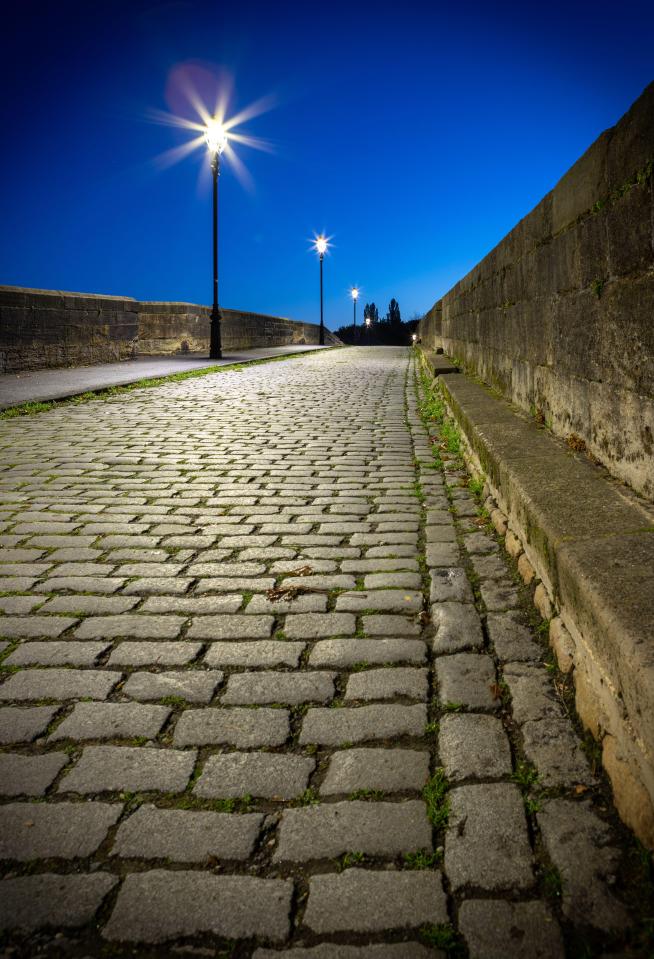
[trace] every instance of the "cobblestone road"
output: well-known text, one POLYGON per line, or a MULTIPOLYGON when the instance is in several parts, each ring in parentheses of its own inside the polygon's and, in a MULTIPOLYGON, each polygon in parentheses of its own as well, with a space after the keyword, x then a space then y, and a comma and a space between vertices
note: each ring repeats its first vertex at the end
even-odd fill
POLYGON ((415 372, 406 350, 388 348, 338 351, 216 375, 2 422, 0 593, 3 683, 0 687, 0 857, 0 923, 8 955, 230 955, 270 959, 281 952, 297 959, 396 959, 465 954, 482 959, 563 957, 563 942, 620 943, 630 922, 618 878, 624 854, 602 792, 544 662, 545 648, 529 631, 515 579, 460 472, 434 470, 429 436, 419 417, 415 372))

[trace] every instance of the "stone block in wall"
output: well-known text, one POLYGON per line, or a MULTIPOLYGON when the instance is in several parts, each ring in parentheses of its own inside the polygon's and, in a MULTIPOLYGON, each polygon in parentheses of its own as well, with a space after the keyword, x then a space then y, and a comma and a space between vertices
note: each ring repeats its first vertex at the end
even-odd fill
POLYGON ((607 211, 604 209, 585 218, 579 225, 575 233, 578 248, 579 266, 579 282, 582 289, 589 288, 594 281, 600 281, 609 276, 608 249, 607 211))
POLYGON ((600 277, 605 278, 646 271, 654 265, 653 234, 654 222, 653 203, 654 175, 648 181, 633 186, 620 197, 612 201, 606 213, 606 220, 608 240, 608 263, 606 273, 600 277))
POLYGON ((604 132, 559 181, 552 192, 552 233, 555 234, 569 227, 583 214, 589 212, 595 203, 609 195, 608 151, 613 132, 609 130, 604 132))
POLYGON ((613 129, 608 152, 608 184, 610 191, 618 191, 651 161, 654 161, 654 83, 651 83, 613 129))

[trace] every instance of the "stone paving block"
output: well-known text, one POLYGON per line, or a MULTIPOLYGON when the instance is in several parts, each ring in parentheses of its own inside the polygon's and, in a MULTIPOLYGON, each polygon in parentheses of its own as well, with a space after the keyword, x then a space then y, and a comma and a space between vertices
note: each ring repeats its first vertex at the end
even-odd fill
POLYGON ((199 562, 193 563, 186 568, 186 574, 195 578, 202 577, 256 577, 265 575, 266 567, 263 563, 255 562, 240 562, 224 561, 222 562, 199 562))
POLYGON ((68 760, 66 754, 57 752, 43 755, 29 756, 18 754, 4 753, 0 754, 0 793, 4 796, 43 796, 68 760))
POLYGON ((44 602, 45 597, 25 596, 15 595, 17 596, 6 596, 0 596, 0 611, 8 615, 14 615, 21 616, 25 615, 44 602))
POLYGON ((307 787, 309 778, 315 767, 315 760, 309 757, 280 754, 247 752, 210 756, 194 789, 194 793, 203 798, 235 798, 247 795, 272 799, 292 799, 303 793, 307 787))
MULTIPOLYGON (((317 946, 304 948, 300 947, 285 950, 283 954, 288 959, 445 959, 445 954, 439 950, 428 949, 418 942, 403 942, 397 943, 381 943, 362 946, 355 946, 338 943, 324 943, 317 946)), ((253 954, 253 959, 279 959, 281 952, 272 949, 258 948, 253 954)))
POLYGON ((92 920, 107 894, 119 881, 118 877, 102 872, 92 874, 76 875, 42 874, 3 879, 0 883, 0 931, 15 930, 31 931, 47 927, 57 929, 84 926, 92 920))
POLYGON ((413 790, 420 791, 429 777, 429 752, 394 748, 354 748, 337 752, 332 755, 328 769, 320 791, 322 795, 348 794, 360 790, 378 790, 389 793, 413 790))
POLYGON ((189 578, 179 577, 174 578, 164 577, 141 577, 131 582, 127 583, 122 592, 132 596, 155 596, 162 595, 168 598, 169 602, 172 598, 171 594, 181 597, 187 592, 193 580, 189 578))
POLYGON ((426 526, 425 532, 426 545, 437 543, 447 543, 456 544, 456 532, 453 526, 433 524, 426 526))
POLYGON ((192 773, 196 757, 196 750, 183 751, 167 748, 150 748, 106 745, 85 747, 76 766, 65 775, 59 785, 58 792, 76 792, 82 794, 118 791, 136 792, 153 790, 178 793, 184 790, 192 773))
POLYGON ((383 572, 392 572, 404 570, 413 571, 418 571, 418 565, 417 559, 409 557, 398 557, 394 558, 386 558, 344 559, 341 563, 341 568, 345 573, 362 574, 380 574, 383 572))
POLYGON ((215 642, 210 645, 205 657, 205 664, 212 666, 235 666, 258 667, 286 666, 297 667, 301 655, 305 648, 306 643, 294 642, 288 642, 281 640, 264 640, 262 641, 236 642, 215 642))
POLYGON ((192 639, 222 640, 237 639, 269 639, 274 621, 272 616, 236 615, 227 615, 198 616, 193 619, 192 624, 187 633, 188 637, 192 639))
POLYGON ((185 711, 177 722, 174 733, 175 746, 218 744, 226 744, 245 749, 260 746, 281 746, 289 736, 289 716, 287 710, 266 708, 252 709, 234 707, 225 709, 209 708, 185 711))
POLYGON ((6 706, 0 708, 0 746, 15 743, 30 742, 43 734, 58 711, 60 707, 54 706, 46 706, 24 707, 6 706))
POLYGON ((309 709, 303 721, 299 740, 301 744, 312 743, 330 745, 377 740, 405 736, 423 736, 427 719, 425 705, 415 705, 409 706, 389 704, 335 709, 315 707, 309 709))
POLYGON ((418 928, 424 925, 434 925, 448 922, 447 903, 440 873, 429 871, 376 871, 360 869, 347 869, 343 873, 313 876, 309 883, 309 896, 303 924, 317 934, 324 935, 344 932, 375 933, 393 929, 418 928))
POLYGON ((408 616, 385 614, 362 615, 362 621, 364 633, 369 636, 418 636, 421 631, 421 626, 416 620, 415 614, 408 616))
POLYGON ((455 602, 443 602, 431 606, 431 615, 436 634, 432 643, 435 654, 455 652, 481 648, 484 642, 480 618, 474 606, 455 602))
POLYGON ((195 594, 216 593, 232 593, 236 590, 240 593, 249 592, 264 592, 273 588, 275 581, 273 577, 264 577, 254 578, 221 576, 201 579, 195 589, 195 594))
POLYGON ((64 668, 25 669, 13 674, 0 688, 0 699, 20 701, 49 699, 58 700, 85 698, 100 700, 106 699, 113 688, 120 680, 122 676, 120 672, 72 669, 64 668))
POLYGON ((139 672, 131 674, 124 686, 122 691, 125 695, 137 700, 155 700, 167 697, 176 697, 191 703, 208 703, 212 699, 216 689, 223 677, 223 673, 216 670, 190 670, 185 672, 177 671, 169 671, 157 673, 147 672, 139 672))
POLYGON ((366 590, 376 590, 390 588, 406 590, 420 590, 422 584, 420 574, 415 572, 392 572, 388 573, 380 572, 375 572, 365 576, 364 585, 366 590))
POLYGON ((40 609, 39 613, 56 613, 69 612, 78 617, 87 616, 96 616, 108 614, 118 614, 126 612, 134 607, 139 599, 122 596, 97 596, 72 594, 63 596, 56 596, 47 601, 40 609))
POLYGON ((113 564, 90 562, 70 562, 61 564, 49 573, 53 577, 61 577, 92 578, 118 575, 113 564))
POLYGON ((495 687, 496 682, 495 669, 492 659, 487 654, 467 653, 458 653, 453 655, 439 658, 436 663, 436 674, 438 682, 440 701, 444 704, 461 704, 471 709, 482 710, 493 710, 499 708, 500 700, 495 687))
POLYGON ((344 698, 348 700, 363 700, 390 699, 400 696, 404 696, 413 699, 426 700, 428 691, 428 669, 417 669, 402 667, 391 668, 368 670, 351 675, 348 679, 344 698))
POLYGON ((36 579, 32 577, 20 576, 5 576, 0 578, 0 592, 4 593, 19 592, 26 592, 32 589, 38 589, 35 585, 36 579))
POLYGON ((520 725, 529 721, 536 721, 547 718, 562 718, 563 712, 545 667, 540 665, 516 664, 511 663, 504 666, 503 673, 511 694, 513 718, 520 725))
POLYGON ((562 879, 562 911, 573 924, 581 922, 606 932, 626 928, 629 924, 628 912, 615 894, 615 875, 621 854, 614 844, 616 840, 608 824, 597 816, 589 802, 577 802, 565 799, 553 799, 536 815, 547 853, 562 879))
POLYGON ((129 739, 137 737, 154 738, 158 734, 171 712, 166 706, 144 705, 136 703, 84 703, 77 703, 71 712, 49 737, 49 743, 65 739, 82 740, 109 739, 129 739))
POLYGON ((69 577, 53 577, 35 585, 33 590, 38 593, 60 593, 68 591, 81 593, 86 592, 102 594, 113 594, 127 581, 123 578, 94 576, 96 577, 69 577))
POLYGON ((396 612, 416 612, 421 610, 423 601, 422 594, 414 591, 390 589, 372 590, 356 591, 339 595, 336 601, 336 610, 342 610, 360 612, 374 610, 396 612))
POLYGON ((380 663, 401 662, 422 663, 426 658, 426 648, 424 642, 418 640, 402 639, 350 639, 323 640, 315 644, 309 656, 309 666, 328 666, 345 668, 358 663, 380 663))
POLYGON ((492 553, 485 555, 474 555, 470 557, 472 562, 473 567, 476 573, 482 580, 487 579, 502 579, 506 577, 507 573, 507 566, 505 561, 497 554, 492 553))
POLYGON ((455 543, 439 542, 431 542, 426 545, 425 554, 427 564, 429 568, 440 567, 455 567, 460 560, 459 546, 455 543))
POLYGON ((108 660, 108 666, 182 665, 190 662, 195 659, 202 647, 202 643, 196 642, 175 641, 159 642, 144 642, 128 641, 122 642, 115 646, 108 660))
POLYGON ((263 594, 256 594, 252 598, 246 609, 247 614, 261 614, 265 613, 280 614, 291 613, 296 614, 325 613, 327 606, 327 596, 318 594, 299 595, 292 599, 271 600, 263 594))
POLYGON ((468 553, 472 555, 483 555, 500 551, 497 543, 490 537, 482 532, 475 532, 475 533, 464 535, 464 546, 468 553))
POLYGON ((32 615, 25 617, 9 616, 5 615, 0 618, 0 636, 6 639, 21 638, 34 638, 57 637, 78 622, 78 618, 59 616, 48 616, 32 615))
POLYGON ((500 660, 518 662, 540 661, 542 654, 542 649, 532 637, 530 631, 520 620, 519 616, 511 612, 502 613, 487 613, 487 626, 490 639, 494 646, 500 660))
POLYGON ((393 856, 432 848, 431 829, 423 800, 411 800, 398 803, 386 802, 369 802, 355 800, 284 810, 281 817, 278 845, 273 857, 274 861, 290 861, 303 862, 315 859, 336 858, 349 851, 358 851, 368 855, 393 856))
POLYGON ((174 862, 204 862, 210 857, 225 860, 246 860, 252 853, 264 816, 259 813, 241 815, 208 811, 160 809, 152 805, 143 805, 119 826, 110 854, 126 858, 153 859, 169 859, 174 862))
POLYGON ((123 614, 124 615, 90 617, 84 620, 76 631, 75 636, 80 639, 99 638, 174 639, 178 636, 185 621, 185 616, 157 615, 123 614))
POLYGON ((488 611, 496 612, 515 608, 519 606, 520 602, 520 595, 516 587, 509 581, 504 581, 490 580, 481 584, 480 591, 482 599, 488 611))
POLYGON ((292 673, 274 672, 243 673, 230 676, 228 680, 226 690, 220 702, 227 705, 281 703, 297 704, 307 702, 326 702, 334 697, 334 681, 336 673, 318 672, 296 672, 292 673))
POLYGON ((468 578, 464 569, 456 567, 440 567, 431 570, 430 575, 430 603, 450 602, 473 603, 473 594, 468 578))
POLYGON ((588 761, 580 746, 579 740, 569 720, 547 717, 539 720, 525 723, 522 727, 523 744, 526 756, 537 768, 540 782, 545 788, 572 787, 581 784, 592 786, 597 781, 591 772, 588 761))
POLYGON ((17 647, 5 660, 5 664, 18 666, 35 665, 54 666, 58 665, 93 666, 98 659, 109 647, 110 643, 75 641, 71 642, 54 640, 46 642, 33 641, 24 643, 17 647))
POLYGON ((242 602, 242 596, 238 594, 227 594, 228 595, 194 597, 182 596, 160 596, 147 598, 139 610, 145 613, 167 613, 172 612, 194 614, 233 613, 238 610, 242 602))
POLYGON ((83 803, 64 803, 55 804, 27 803, 13 803, 0 806, 0 858, 25 862, 36 859, 60 858, 65 859, 83 858, 93 854, 104 840, 110 827, 116 823, 122 811, 122 804, 93 802, 83 803))
POLYGON ((445 845, 445 870, 454 892, 469 887, 477 887, 491 892, 529 889, 533 886, 532 858, 521 794, 513 784, 486 784, 457 787, 449 792, 450 813, 445 845))
POLYGON ((102 933, 106 939, 116 941, 159 942, 210 933, 229 939, 260 937, 275 942, 283 942, 288 935, 293 884, 290 880, 264 879, 248 876, 217 875, 187 871, 154 870, 127 876, 120 891, 113 911, 102 933))
POLYGON ((349 575, 338 574, 330 575, 286 576, 283 581, 283 587, 294 586, 305 588, 319 589, 327 591, 338 589, 354 589, 356 584, 355 578, 349 575))
POLYGON ((564 959, 565 953, 560 929, 557 920, 543 902, 530 902, 512 903, 501 900, 471 900, 463 903, 459 911, 459 927, 468 945, 470 959, 533 959, 564 959))
POLYGON ((466 779, 492 779, 510 776, 512 770, 510 745, 500 720, 492 716, 478 715, 458 715, 450 714, 442 717, 440 721, 439 740, 439 755, 447 777, 450 781, 455 782, 466 779))
POLYGON ((291 639, 304 639, 309 640, 335 636, 352 635, 356 632, 356 623, 355 616, 350 613, 311 613, 287 615, 283 632, 291 639))

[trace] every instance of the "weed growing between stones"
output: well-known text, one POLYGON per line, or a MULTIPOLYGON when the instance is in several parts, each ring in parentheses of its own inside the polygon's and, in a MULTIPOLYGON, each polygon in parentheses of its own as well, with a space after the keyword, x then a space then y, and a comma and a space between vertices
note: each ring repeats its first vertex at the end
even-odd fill
POLYGON ((421 851, 413 853, 408 853, 403 856, 406 868, 418 870, 438 868, 441 864, 443 859, 443 852, 441 847, 432 853, 421 851))
POLYGON ((426 945, 434 949, 440 949, 444 951, 449 959, 458 959, 466 954, 463 946, 453 927, 448 923, 433 925, 426 925, 420 928, 419 933, 420 940, 426 945))
POLYGON ((449 819, 450 805, 447 795, 449 785, 443 769, 438 767, 423 789, 423 795, 427 808, 427 815, 433 827, 437 829, 445 828, 449 819))

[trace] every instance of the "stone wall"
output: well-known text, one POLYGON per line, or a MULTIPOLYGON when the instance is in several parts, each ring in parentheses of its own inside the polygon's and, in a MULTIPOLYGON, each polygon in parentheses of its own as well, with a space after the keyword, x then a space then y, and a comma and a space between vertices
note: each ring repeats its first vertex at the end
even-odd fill
MULTIPOLYGON (((209 347, 210 308, 186 303, 140 302, 139 306, 139 353, 162 354, 207 351, 209 347)), ((222 345, 224 350, 240 350, 254 348, 306 344, 319 344, 319 326, 290 320, 285 318, 235 310, 223 310, 221 329, 222 345)), ((325 343, 339 343, 330 331, 325 330, 325 343)))
POLYGON ((132 298, 103 296, 0 286, 0 372, 18 372, 22 370, 51 367, 84 365, 121 360, 135 356, 138 350, 138 303, 132 298))
MULTIPOLYGON (((105 296, 0 286, 0 372, 18 372, 31 369, 87 365, 128 359, 140 354, 169 354, 191 352, 207 352, 209 347, 209 308, 186 303, 139 302, 131 298, 105 296)), ((253 348, 319 343, 319 326, 277 317, 241 311, 224 310, 222 332, 223 348, 231 351, 253 348)), ((326 329, 325 343, 338 343, 337 338, 326 329)))
POLYGON ((649 498, 654 498, 654 216, 652 167, 654 159, 654 87, 652 83, 615 127, 603 133, 554 188, 514 229, 424 317, 420 330, 423 346, 440 347, 514 404, 545 422, 555 434, 582 443, 615 476, 649 498), (441 333, 437 318, 442 307, 441 333))

